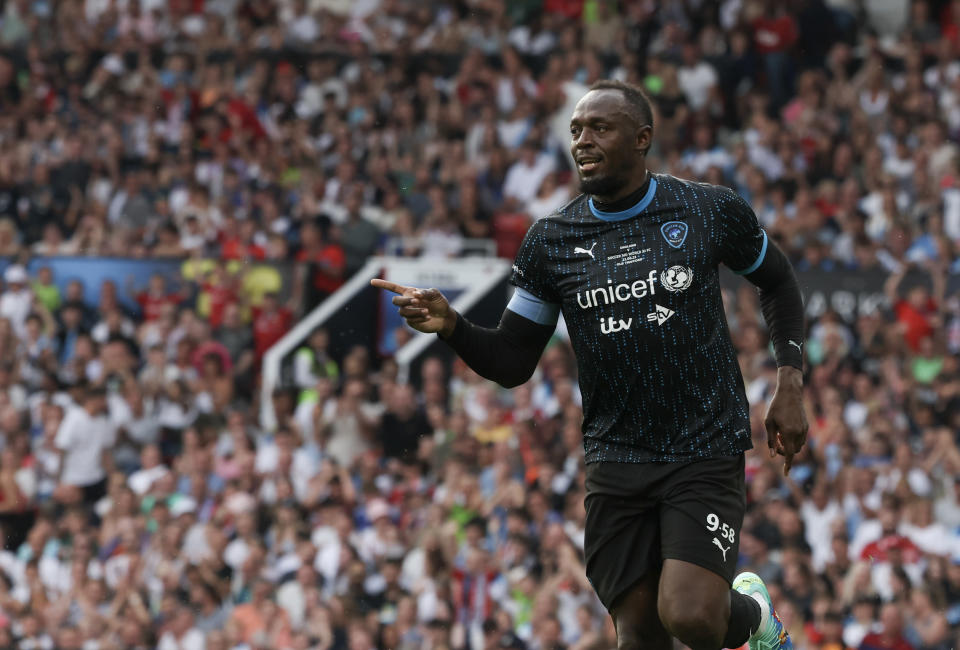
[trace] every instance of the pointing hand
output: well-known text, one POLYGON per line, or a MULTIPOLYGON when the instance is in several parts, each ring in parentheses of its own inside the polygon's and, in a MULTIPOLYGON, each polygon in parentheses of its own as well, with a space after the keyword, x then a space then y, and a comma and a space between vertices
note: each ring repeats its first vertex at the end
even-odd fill
POLYGON ((438 333, 445 339, 453 333, 457 318, 457 314, 440 291, 434 288, 422 289, 405 286, 376 278, 371 280, 372 286, 399 294, 392 298, 392 303, 398 307, 398 312, 413 329, 426 333, 438 333))

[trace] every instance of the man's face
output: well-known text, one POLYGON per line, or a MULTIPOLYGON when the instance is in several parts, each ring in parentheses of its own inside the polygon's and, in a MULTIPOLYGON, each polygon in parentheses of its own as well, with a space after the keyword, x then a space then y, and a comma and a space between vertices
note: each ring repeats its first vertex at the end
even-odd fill
POLYGON ((929 300, 926 290, 921 285, 910 289, 907 295, 908 302, 916 309, 921 310, 925 309, 929 300))
POLYGON ((86 400, 86 405, 89 412, 93 414, 98 414, 103 411, 105 404, 105 400, 98 394, 95 393, 88 396, 86 400))
POLYGON ((575 160, 580 181, 580 188, 584 193, 600 196, 612 196, 624 189, 636 167, 642 164, 644 151, 650 146, 651 128, 643 128, 632 119, 625 99, 622 93, 616 90, 595 90, 586 94, 577 105, 571 119, 571 153, 575 160))
POLYGON ((224 310, 223 321, 223 325, 227 327, 234 327, 238 326, 240 321, 239 316, 239 308, 233 303, 228 303, 224 310))
POLYGON ((902 631, 902 619, 900 614, 895 605, 886 605, 881 612, 881 621, 885 633, 889 635, 899 635, 902 631))
POLYGON ((898 521, 899 523, 899 514, 895 508, 889 506, 885 506, 880 509, 878 517, 883 529, 884 534, 892 534, 896 532, 898 521))

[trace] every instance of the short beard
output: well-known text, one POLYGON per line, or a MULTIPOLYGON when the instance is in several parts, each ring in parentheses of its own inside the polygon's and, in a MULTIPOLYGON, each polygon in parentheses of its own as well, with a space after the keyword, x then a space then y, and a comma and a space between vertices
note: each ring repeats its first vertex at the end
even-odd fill
POLYGON ((580 178, 579 185, 580 191, 585 194, 593 196, 601 200, 614 195, 621 191, 624 187, 626 183, 626 179, 612 175, 603 175, 603 176, 592 178, 580 178))

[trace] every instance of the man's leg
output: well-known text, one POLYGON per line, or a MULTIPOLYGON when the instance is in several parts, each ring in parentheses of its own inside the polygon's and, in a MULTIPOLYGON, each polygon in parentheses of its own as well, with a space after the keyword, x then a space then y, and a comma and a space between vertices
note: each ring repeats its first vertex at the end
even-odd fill
POLYGON ((586 467, 586 500, 585 545, 586 575, 601 601, 610 613, 616 630, 619 648, 662 650, 671 650, 672 642, 659 620, 657 609, 657 598, 662 556, 660 549, 660 513, 655 494, 649 487, 661 481, 671 468, 654 466, 638 471, 637 465, 624 463, 595 463, 586 467))
POLYGON ((709 570, 681 560, 665 559, 659 585, 658 610, 661 622, 670 633, 693 650, 718 650, 721 646, 725 633, 730 610, 729 586, 724 578, 709 570))
POLYGON ((661 510, 661 540, 663 563, 659 592, 659 614, 668 631, 694 650, 712 650, 741 646, 760 623, 759 604, 753 599, 730 589, 738 559, 739 539, 746 503, 743 454, 733 457, 709 459, 681 467, 672 475, 661 510))
POLYGON ((746 642, 751 633, 757 629, 760 621, 760 607, 752 598, 732 590, 725 578, 712 571, 688 562, 674 559, 665 559, 659 585, 658 609, 661 621, 669 633, 694 650, 717 650, 721 648, 738 648, 746 642))
POLYGON ((660 576, 658 572, 650 572, 637 583, 620 599, 611 612, 617 634, 618 650, 672 650, 672 638, 660 621, 657 604, 660 576))

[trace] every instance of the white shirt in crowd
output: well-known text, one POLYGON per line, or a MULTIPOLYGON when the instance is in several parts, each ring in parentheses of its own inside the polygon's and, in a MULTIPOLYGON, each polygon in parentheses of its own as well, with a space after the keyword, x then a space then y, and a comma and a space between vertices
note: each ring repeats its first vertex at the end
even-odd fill
POLYGON ((144 413, 137 418, 128 402, 119 395, 110 395, 108 399, 109 416, 116 428, 125 430, 129 438, 141 446, 155 443, 159 440, 160 424, 156 417, 157 409, 152 398, 144 398, 144 413))
POLYGON ((158 650, 203 650, 205 646, 205 637, 203 633, 196 628, 190 628, 179 640, 172 631, 168 631, 161 637, 157 646, 158 650))
POLYGON ((718 79, 717 73, 711 65, 703 60, 690 67, 683 66, 677 71, 679 85, 684 94, 689 105, 695 111, 704 107, 709 100, 711 89, 717 85, 718 79))
POLYGON ((541 184, 548 174, 552 172, 555 166, 553 158, 549 154, 540 153, 529 166, 522 158, 515 163, 508 169, 503 188, 504 196, 517 199, 523 204, 527 204, 536 198, 541 184))
POLYGON ((66 484, 83 487, 95 484, 104 479, 106 475, 102 462, 103 451, 115 444, 116 428, 105 415, 93 417, 82 407, 76 406, 67 411, 56 435, 55 446, 64 451, 62 481, 66 484))
POLYGON ((276 598, 277 604, 287 612, 292 626, 297 630, 303 624, 306 610, 306 593, 302 585, 295 580, 288 580, 278 588, 276 598))
POLYGON ((801 516, 804 522, 806 533, 806 540, 812 551, 812 560, 815 570, 820 571, 833 557, 831 546, 833 522, 843 517, 842 507, 835 501, 829 501, 821 511, 811 500, 806 500, 801 506, 801 516))
POLYGON ((958 536, 948 529, 944 524, 935 521, 926 526, 920 526, 909 523, 901 523, 898 532, 911 540, 923 553, 940 556, 951 556, 955 549, 960 547, 958 543, 958 536))
POLYGON ((32 291, 29 288, 25 287, 17 291, 14 291, 8 288, 0 298, 0 317, 7 318, 10 322, 16 334, 20 337, 25 336, 25 322, 32 309, 33 297, 32 291))
POLYGON ((141 469, 131 474, 128 480, 128 485, 133 492, 140 496, 145 495, 151 488, 155 481, 165 476, 169 473, 169 469, 163 465, 158 465, 149 469, 141 469))
POLYGON ((533 219, 539 219, 548 216, 556 210, 562 207, 571 200, 571 196, 570 187, 563 185, 557 187, 548 195, 544 197, 538 197, 528 203, 526 209, 527 214, 533 219))
POLYGON ((729 171, 734 165, 734 160, 732 156, 723 149, 719 147, 715 147, 711 149, 698 149, 689 151, 683 155, 682 162, 688 166, 695 175, 699 177, 706 175, 711 167, 715 167, 725 172, 729 171))

